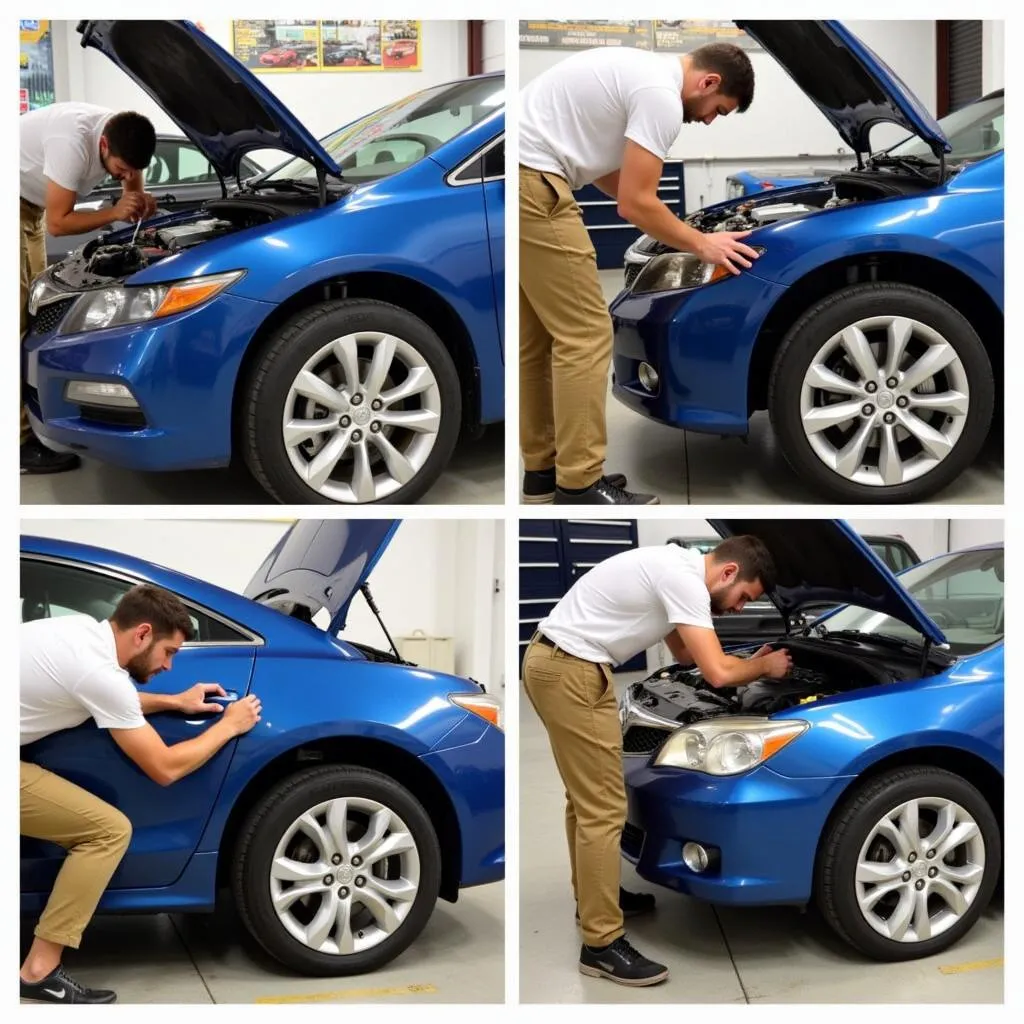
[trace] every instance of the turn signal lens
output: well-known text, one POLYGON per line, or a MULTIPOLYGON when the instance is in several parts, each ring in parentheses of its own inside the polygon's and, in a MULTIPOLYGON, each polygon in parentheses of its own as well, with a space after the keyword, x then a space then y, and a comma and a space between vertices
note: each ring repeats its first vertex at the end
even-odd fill
POLYGON ((182 312, 194 308, 225 289, 241 277, 241 272, 234 272, 178 282, 168 287, 167 292, 155 313, 155 317, 162 317, 182 312))
POLYGON ((483 719, 498 729, 503 730, 503 714, 501 704, 493 698, 480 694, 457 693, 449 695, 449 700, 469 712, 483 719))

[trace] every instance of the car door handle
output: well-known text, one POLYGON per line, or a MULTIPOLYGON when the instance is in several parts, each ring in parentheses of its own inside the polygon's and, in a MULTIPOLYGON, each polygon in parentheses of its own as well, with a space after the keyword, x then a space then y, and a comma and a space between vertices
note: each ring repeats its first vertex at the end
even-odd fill
MULTIPOLYGON (((208 695, 206 699, 207 703, 214 703, 226 706, 239 700, 239 694, 234 691, 227 691, 225 695, 208 695)), ((215 714, 214 712, 208 712, 199 717, 186 719, 186 724, 193 725, 200 725, 207 724, 215 714)))

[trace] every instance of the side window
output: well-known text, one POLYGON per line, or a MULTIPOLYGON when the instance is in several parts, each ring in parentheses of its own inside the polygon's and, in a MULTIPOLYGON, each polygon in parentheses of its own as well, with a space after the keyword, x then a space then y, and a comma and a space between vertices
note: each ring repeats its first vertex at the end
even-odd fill
POLYGON ((145 183, 147 188, 165 186, 173 183, 177 170, 178 154, 178 143, 167 140, 158 140, 154 154, 145 174, 145 183))
POLYGON ((178 172, 177 183, 186 184, 193 184, 217 181, 216 172, 205 156, 191 145, 181 144, 178 150, 178 172))
POLYGON ((499 178, 504 177, 505 171, 505 154, 504 138, 484 155, 484 178, 499 178))
MULTIPOLYGON (((94 572, 86 568, 26 558, 21 559, 20 600, 22 622, 74 614, 87 614, 99 621, 110 617, 121 597, 133 584, 129 581, 117 579, 94 572)), ((247 641, 247 637, 223 623, 195 609, 190 610, 194 633, 193 642, 216 643, 247 641)))

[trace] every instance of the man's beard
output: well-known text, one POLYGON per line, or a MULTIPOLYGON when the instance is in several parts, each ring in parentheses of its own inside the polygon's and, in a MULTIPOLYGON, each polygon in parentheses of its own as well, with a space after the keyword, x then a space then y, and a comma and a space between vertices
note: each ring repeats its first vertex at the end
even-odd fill
POLYGON ((722 615, 730 613, 730 609, 726 604, 724 600, 724 594, 728 591, 724 591, 717 593, 711 593, 710 600, 711 611, 713 615, 722 615))
POLYGON ((151 665, 148 658, 148 653, 141 653, 132 658, 125 667, 126 670, 134 681, 140 685, 144 685, 150 681, 157 672, 151 665))

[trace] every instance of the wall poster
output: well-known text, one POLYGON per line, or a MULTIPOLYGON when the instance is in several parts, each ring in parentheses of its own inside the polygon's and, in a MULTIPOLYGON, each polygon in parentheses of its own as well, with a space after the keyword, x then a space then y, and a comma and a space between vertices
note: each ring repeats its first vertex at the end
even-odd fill
POLYGON ((20 59, 19 114, 52 104, 55 100, 50 20, 21 20, 19 24, 20 32, 20 59))

